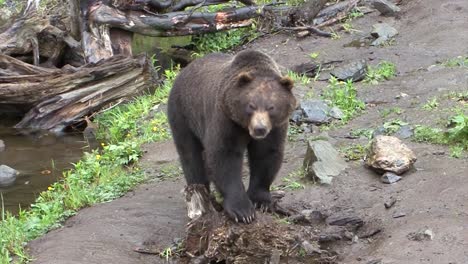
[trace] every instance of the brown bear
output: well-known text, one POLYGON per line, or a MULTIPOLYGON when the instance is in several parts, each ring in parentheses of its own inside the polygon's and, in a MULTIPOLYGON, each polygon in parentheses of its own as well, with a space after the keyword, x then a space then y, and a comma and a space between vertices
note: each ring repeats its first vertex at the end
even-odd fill
POLYGON ((270 187, 283 161, 284 144, 286 139, 289 117, 296 105, 296 100, 292 92, 293 82, 289 77, 282 76, 277 65, 272 58, 261 52, 253 50, 245 50, 234 56, 220 53, 211 54, 194 61, 181 71, 175 81, 168 100, 168 118, 187 184, 203 184, 208 187, 212 181, 223 197, 223 207, 228 216, 235 220, 250 223, 255 217, 255 206, 269 207, 271 200, 270 187), (250 172, 249 188, 246 193, 242 180, 242 170, 243 156, 247 149, 250 172))

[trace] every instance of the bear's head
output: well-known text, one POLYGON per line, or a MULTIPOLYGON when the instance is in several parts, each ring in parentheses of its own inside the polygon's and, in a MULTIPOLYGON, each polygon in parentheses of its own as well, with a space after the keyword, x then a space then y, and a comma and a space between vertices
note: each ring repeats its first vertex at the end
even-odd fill
POLYGON ((243 71, 234 76, 230 83, 225 95, 225 106, 232 120, 249 131, 250 136, 254 139, 262 139, 266 137, 273 128, 283 126, 289 121, 289 117, 296 105, 296 100, 292 92, 293 82, 289 77, 281 76, 277 71, 263 72, 257 69, 252 72, 247 71, 243 71))

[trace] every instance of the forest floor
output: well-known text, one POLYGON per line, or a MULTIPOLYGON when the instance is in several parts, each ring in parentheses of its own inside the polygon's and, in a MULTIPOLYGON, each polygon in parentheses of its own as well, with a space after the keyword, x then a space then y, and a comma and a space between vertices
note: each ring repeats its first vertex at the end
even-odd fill
MULTIPOLYGON (((314 36, 299 40, 289 34, 276 34, 259 39, 248 46, 268 53, 284 67, 291 67, 311 60, 309 54, 318 52, 321 61, 366 59, 373 65, 383 60, 395 63, 398 76, 375 85, 357 83, 358 97, 367 103, 365 112, 344 125, 330 129, 327 133, 337 149, 355 144, 365 144, 367 139, 351 139, 347 136, 350 131, 358 129, 375 129, 388 121, 398 119, 414 125, 440 126, 441 122, 454 115, 453 109, 467 104, 447 96, 451 92, 466 92, 468 88, 468 67, 446 67, 439 63, 468 53, 468 2, 464 0, 412 0, 402 2, 400 17, 381 17, 377 11, 350 22, 356 31, 350 34, 339 31, 340 39, 329 39, 314 36), (369 34, 373 24, 384 21, 396 28, 399 33, 392 44, 384 47, 345 47, 349 43, 369 34), (437 97, 438 106, 431 110, 424 110, 422 106, 437 97)), ((329 213, 346 211, 358 216, 366 223, 373 223, 380 232, 370 238, 336 242, 331 246, 339 255, 338 263, 468 263, 468 159, 466 155, 460 158, 451 157, 449 148, 445 146, 414 142, 410 139, 403 139, 404 143, 414 151, 418 159, 413 170, 405 174, 402 180, 394 184, 383 184, 378 175, 364 167, 362 161, 349 162, 347 170, 329 185, 303 184, 303 188, 288 191, 282 203, 329 213), (411 233, 428 229, 434 234, 432 240, 415 241, 409 238, 411 233), (392 208, 386 209, 383 204, 392 197, 398 201, 392 208), (402 214, 404 217, 394 218, 395 214, 402 214)), ((177 238, 183 237, 188 220, 185 202, 181 192, 185 183, 179 173, 174 173, 174 178, 158 179, 160 169, 177 171, 177 155, 172 142, 148 144, 140 164, 153 179, 117 200, 83 209, 64 223, 63 227, 55 230, 29 243, 28 247, 35 263, 60 264, 79 263, 168 263, 157 255, 136 253, 133 249, 143 244, 166 249, 177 238)), ((303 139, 288 142, 284 163, 275 184, 279 184, 302 165, 307 143, 303 139)), ((328 85, 325 80, 311 83, 315 94, 328 85)), ((300 98, 307 93, 304 86, 295 90, 300 98)))

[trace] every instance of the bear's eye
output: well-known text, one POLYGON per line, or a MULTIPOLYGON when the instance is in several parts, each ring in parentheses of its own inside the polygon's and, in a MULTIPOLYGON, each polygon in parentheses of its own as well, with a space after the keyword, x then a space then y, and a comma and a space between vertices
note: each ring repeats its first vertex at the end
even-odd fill
POLYGON ((267 111, 271 111, 274 110, 275 107, 273 106, 269 106, 268 108, 267 106, 267 111))
POLYGON ((248 104, 248 109, 254 111, 252 110, 257 110, 257 107, 251 103, 248 104))

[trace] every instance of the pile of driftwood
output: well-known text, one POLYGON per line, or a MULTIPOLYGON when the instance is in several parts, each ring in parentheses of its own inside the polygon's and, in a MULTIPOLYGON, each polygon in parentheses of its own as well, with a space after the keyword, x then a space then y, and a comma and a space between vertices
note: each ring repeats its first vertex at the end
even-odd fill
MULTIPOLYGON (((239 0, 241 5, 234 6, 236 1, 226 0, 66 0, 48 1, 28 0, 21 12, 4 22, 0 19, 0 109, 5 106, 29 110, 15 127, 61 131, 73 124, 81 121, 82 117, 120 100, 134 96, 142 91, 154 89, 158 77, 151 64, 151 60, 144 56, 133 56, 131 44, 134 33, 150 36, 165 37, 206 33, 248 26, 258 17, 263 17, 262 25, 268 25, 269 30, 295 30, 304 35, 313 33, 330 37, 329 33, 320 29, 339 19, 340 14, 320 24, 312 26, 312 21, 329 1, 325 0, 306 1, 305 5, 298 8, 282 6, 278 3, 257 6, 252 0, 239 0), (232 2, 233 7, 215 12, 203 12, 201 6, 232 2)), ((356 5, 359 0, 348 0, 342 12, 346 12, 356 5)))

